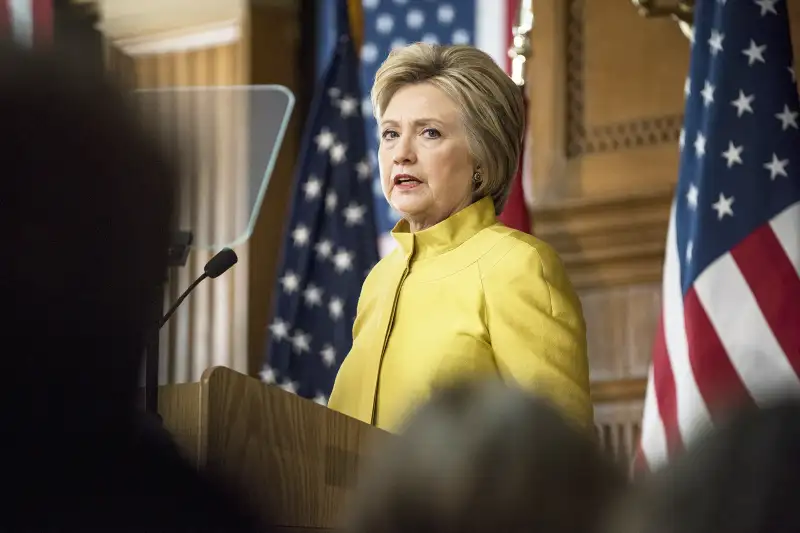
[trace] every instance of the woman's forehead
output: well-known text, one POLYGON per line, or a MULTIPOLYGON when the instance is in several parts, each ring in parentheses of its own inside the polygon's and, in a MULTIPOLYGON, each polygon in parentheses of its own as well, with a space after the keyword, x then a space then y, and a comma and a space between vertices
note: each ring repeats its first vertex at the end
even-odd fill
POLYGON ((434 85, 426 83, 403 86, 391 98, 381 118, 381 122, 389 121, 400 122, 416 122, 426 119, 448 123, 457 120, 459 115, 457 106, 448 95, 434 85))

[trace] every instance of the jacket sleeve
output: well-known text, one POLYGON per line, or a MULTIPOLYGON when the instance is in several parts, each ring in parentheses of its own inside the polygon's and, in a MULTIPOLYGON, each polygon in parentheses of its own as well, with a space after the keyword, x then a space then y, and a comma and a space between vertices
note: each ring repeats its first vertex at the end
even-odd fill
POLYGON ((485 318, 496 362, 504 379, 512 381, 548 399, 563 412, 586 428, 593 426, 593 410, 590 395, 585 323, 580 302, 555 251, 541 241, 518 240, 494 265, 486 265, 482 280, 485 297, 485 318))

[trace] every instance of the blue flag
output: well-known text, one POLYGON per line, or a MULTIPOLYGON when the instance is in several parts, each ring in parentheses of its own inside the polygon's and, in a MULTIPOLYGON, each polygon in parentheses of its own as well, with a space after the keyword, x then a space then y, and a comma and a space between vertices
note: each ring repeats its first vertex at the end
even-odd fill
POLYGON ((337 0, 337 43, 317 91, 304 135, 294 190, 292 208, 283 247, 282 262, 278 275, 267 355, 261 374, 262 381, 279 384, 283 389, 325 404, 332 388, 337 371, 352 343, 352 329, 361 287, 368 272, 378 260, 377 242, 371 178, 372 170, 367 154, 364 122, 361 112, 362 97, 359 76, 359 64, 350 33, 346 0, 337 0))

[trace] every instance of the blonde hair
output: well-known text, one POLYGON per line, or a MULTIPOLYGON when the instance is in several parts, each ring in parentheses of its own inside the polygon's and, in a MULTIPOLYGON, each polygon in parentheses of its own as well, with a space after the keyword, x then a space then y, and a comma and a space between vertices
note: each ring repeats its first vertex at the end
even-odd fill
POLYGON ((518 165, 525 125, 524 104, 521 90, 488 54, 474 47, 462 45, 447 46, 416 43, 392 51, 377 72, 371 93, 374 117, 378 120, 397 91, 407 85, 426 82, 436 87, 450 97, 460 109, 472 157, 480 169, 481 180, 474 192, 474 201, 491 195, 497 214, 503 210, 518 165))

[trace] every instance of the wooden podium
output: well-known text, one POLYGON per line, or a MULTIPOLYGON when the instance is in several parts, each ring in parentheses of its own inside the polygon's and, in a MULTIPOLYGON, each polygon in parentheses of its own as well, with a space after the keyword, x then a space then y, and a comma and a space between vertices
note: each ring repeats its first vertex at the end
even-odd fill
POLYGON ((199 382, 159 387, 159 410, 166 428, 170 431, 188 459, 209 472, 220 475, 240 488, 256 510, 261 510, 271 526, 297 533, 335 529, 339 523, 345 500, 355 481, 359 462, 380 439, 392 438, 388 433, 225 367, 211 367, 204 372, 199 382))

